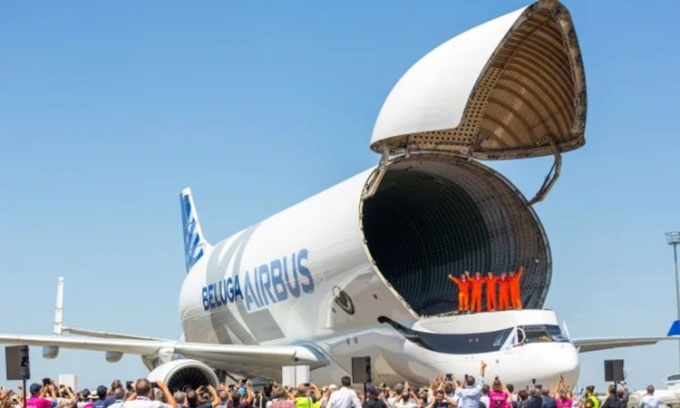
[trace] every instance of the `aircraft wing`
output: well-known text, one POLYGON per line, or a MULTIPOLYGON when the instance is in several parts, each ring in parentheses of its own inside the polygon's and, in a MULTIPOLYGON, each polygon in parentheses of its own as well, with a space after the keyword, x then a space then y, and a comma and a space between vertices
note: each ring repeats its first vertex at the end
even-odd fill
POLYGON ((52 335, 22 335, 0 334, 0 343, 21 345, 53 347, 144 355, 150 355, 162 352, 167 352, 180 354, 187 358, 192 358, 205 361, 221 361, 238 365, 255 363, 264 367, 278 368, 284 365, 304 364, 314 368, 327 365, 328 361, 322 355, 302 346, 271 346, 249 345, 236 345, 201 343, 166 340, 152 340, 129 338, 103 338, 75 337, 52 335))
POLYGON ((680 336, 666 336, 664 337, 646 337, 612 338, 592 338, 572 339, 572 343, 576 346, 579 352, 587 352, 614 348, 638 346, 655 344, 660 341, 664 341, 671 340, 680 341, 680 336))

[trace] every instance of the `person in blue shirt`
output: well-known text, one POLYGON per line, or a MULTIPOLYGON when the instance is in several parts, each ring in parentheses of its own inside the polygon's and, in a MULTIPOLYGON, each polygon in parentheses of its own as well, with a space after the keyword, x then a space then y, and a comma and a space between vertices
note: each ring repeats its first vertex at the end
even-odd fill
POLYGON ((458 388, 455 395, 459 397, 461 401, 459 408, 479 408, 479 403, 482 392, 482 387, 484 383, 484 376, 487 365, 484 361, 481 361, 480 368, 480 374, 476 381, 474 376, 466 375, 465 380, 465 388, 458 388))

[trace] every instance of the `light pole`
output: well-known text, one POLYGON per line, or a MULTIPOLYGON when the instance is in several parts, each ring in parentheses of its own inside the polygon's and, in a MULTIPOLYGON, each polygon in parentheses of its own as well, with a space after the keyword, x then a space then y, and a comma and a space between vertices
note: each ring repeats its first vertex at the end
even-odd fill
MULTIPOLYGON (((668 232, 664 235, 666 235, 667 243, 673 246, 674 256, 675 269, 676 289, 677 313, 677 320, 680 320, 680 278, 678 274, 678 262, 677 249, 680 242, 680 231, 674 231, 672 232, 668 232)), ((680 349, 680 341, 679 343, 679 351, 680 349)))

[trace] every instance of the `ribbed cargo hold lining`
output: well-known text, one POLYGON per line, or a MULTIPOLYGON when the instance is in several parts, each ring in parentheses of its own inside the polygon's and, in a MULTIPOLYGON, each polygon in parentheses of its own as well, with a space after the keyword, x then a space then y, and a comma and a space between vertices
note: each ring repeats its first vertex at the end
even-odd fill
POLYGON ((549 284, 551 271, 549 248, 539 221, 515 189, 496 173, 475 162, 448 155, 418 155, 418 158, 401 159, 390 166, 375 195, 364 202, 362 208, 362 222, 368 250, 385 279, 415 312, 422 315, 434 315, 457 310, 457 290, 447 277, 449 273, 458 275, 465 270, 498 273, 524 266, 526 272, 522 283, 524 304, 530 308, 542 307, 549 284))

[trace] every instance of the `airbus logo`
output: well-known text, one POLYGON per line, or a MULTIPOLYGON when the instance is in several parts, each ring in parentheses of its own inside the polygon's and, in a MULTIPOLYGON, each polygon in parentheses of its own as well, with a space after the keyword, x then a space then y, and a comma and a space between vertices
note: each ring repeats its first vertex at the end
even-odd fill
POLYGON ((314 289, 314 281, 310 269, 302 262, 308 260, 309 250, 302 249, 295 253, 269 262, 227 278, 207 285, 202 288, 202 302, 205 311, 237 302, 239 296, 249 312, 265 308, 271 304, 282 302, 289 298, 297 298, 304 294, 313 293, 314 289))
POLYGON ((183 233, 184 238, 185 260, 187 271, 188 272, 198 260, 202 257, 204 253, 201 245, 200 238, 196 228, 196 222, 192 212, 191 202, 188 195, 181 195, 182 205, 183 233))

